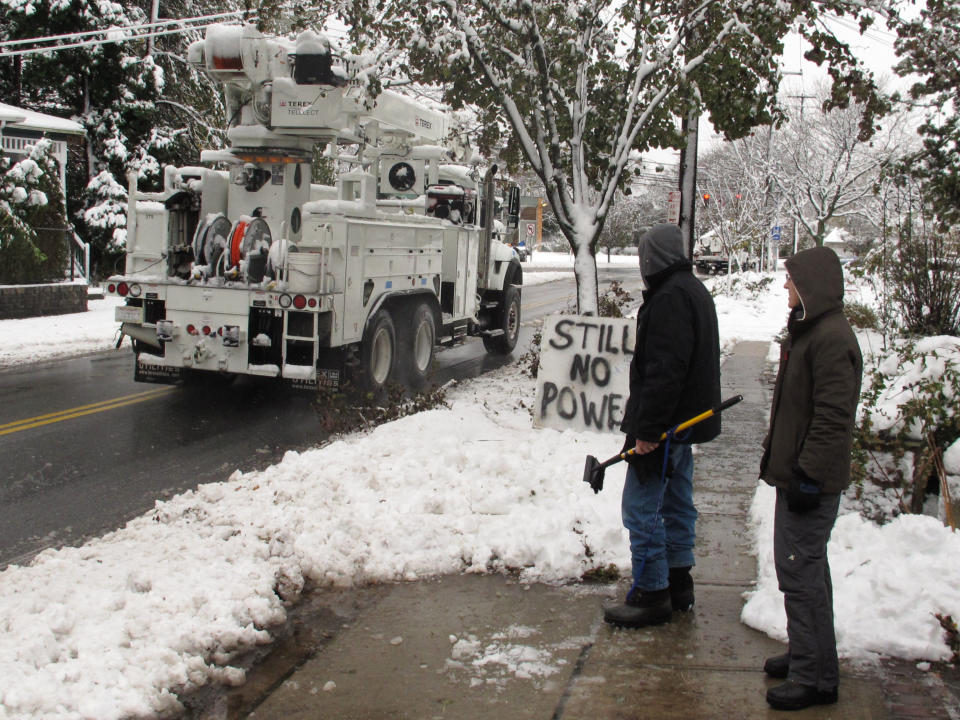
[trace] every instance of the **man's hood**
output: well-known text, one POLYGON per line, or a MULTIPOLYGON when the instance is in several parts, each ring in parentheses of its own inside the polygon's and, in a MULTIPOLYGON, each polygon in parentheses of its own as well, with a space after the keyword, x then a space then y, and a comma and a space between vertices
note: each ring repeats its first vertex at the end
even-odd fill
POLYGON ((638 251, 641 273, 645 281, 661 272, 687 260, 683 250, 683 243, 680 229, 677 225, 664 223, 654 226, 641 237, 638 246, 638 251))
POLYGON ((797 319, 806 321, 814 319, 829 311, 843 306, 844 283, 842 267, 836 253, 830 248, 819 246, 798 253, 785 261, 785 265, 800 298, 803 313, 797 319))

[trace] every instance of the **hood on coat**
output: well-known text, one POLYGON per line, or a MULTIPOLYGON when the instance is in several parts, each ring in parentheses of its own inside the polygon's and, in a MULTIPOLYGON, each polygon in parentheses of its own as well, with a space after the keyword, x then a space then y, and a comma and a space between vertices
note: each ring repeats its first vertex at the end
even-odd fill
POLYGON ((805 321, 814 319, 829 311, 843 306, 844 284, 842 267, 836 253, 830 248, 819 246, 798 253, 785 261, 785 265, 800 298, 802 313, 797 320, 805 321))
POLYGON ((665 223, 655 225, 641 237, 638 243, 638 251, 641 273, 648 286, 650 278, 682 262, 688 262, 683 250, 683 243, 680 228, 674 224, 665 223))

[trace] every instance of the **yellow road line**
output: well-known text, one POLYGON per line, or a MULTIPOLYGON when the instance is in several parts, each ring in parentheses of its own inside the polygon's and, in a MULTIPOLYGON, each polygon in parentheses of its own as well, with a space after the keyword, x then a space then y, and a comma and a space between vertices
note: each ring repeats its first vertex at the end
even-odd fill
POLYGON ((78 407, 25 419, 0 425, 0 436, 59 422, 66 420, 140 403, 170 392, 175 387, 166 386, 159 388, 78 407))

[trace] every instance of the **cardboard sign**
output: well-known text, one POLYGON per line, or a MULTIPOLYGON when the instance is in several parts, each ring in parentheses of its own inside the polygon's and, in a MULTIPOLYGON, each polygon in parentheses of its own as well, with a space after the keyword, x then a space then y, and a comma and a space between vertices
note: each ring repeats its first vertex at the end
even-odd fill
POLYGON ((584 316, 551 316, 546 319, 543 330, 533 426, 559 429, 590 430, 597 432, 618 432, 629 391, 629 368, 635 344, 635 320, 584 316))

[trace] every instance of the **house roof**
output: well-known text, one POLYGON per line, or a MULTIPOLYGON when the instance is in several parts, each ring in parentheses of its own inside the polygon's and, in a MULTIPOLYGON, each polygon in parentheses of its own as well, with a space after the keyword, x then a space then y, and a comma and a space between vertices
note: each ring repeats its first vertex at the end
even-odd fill
POLYGON ((833 228, 823 240, 823 244, 828 246, 833 245, 843 245, 849 242, 852 238, 849 232, 842 228, 833 228))
POLYGON ((9 127, 28 130, 79 135, 85 135, 85 129, 75 121, 14 106, 0 103, 0 120, 9 127))

